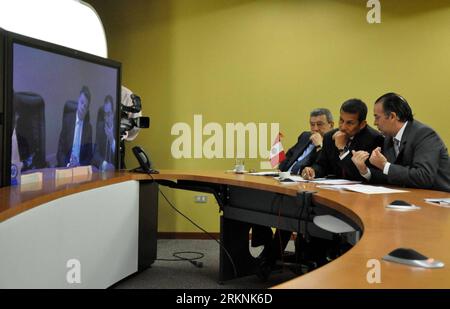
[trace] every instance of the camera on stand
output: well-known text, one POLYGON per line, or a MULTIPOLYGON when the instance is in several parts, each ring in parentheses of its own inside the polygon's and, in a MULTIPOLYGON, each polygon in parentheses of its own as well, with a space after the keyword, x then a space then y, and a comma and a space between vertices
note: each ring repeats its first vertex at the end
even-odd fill
MULTIPOLYGON (((121 111, 120 130, 120 169, 125 169, 125 140, 130 140, 134 139, 138 132, 140 128, 149 128, 150 122, 150 118, 141 116, 141 108, 142 110, 141 100, 139 96, 135 94, 131 93, 129 96, 131 100, 131 105, 129 100, 123 100, 127 96, 122 95, 121 111)), ((125 86, 121 89, 124 91, 125 86)))

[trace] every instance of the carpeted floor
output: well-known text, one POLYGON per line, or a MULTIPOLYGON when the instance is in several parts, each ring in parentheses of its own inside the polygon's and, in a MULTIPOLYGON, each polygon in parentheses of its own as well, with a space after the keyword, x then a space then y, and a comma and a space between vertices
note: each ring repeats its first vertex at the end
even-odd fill
MULTIPOLYGON (((172 254, 176 252, 193 251, 203 253, 204 257, 200 260, 203 264, 202 268, 196 267, 187 261, 166 261, 158 260, 148 269, 138 274, 133 275, 123 280, 114 286, 114 288, 121 289, 228 289, 237 289, 268 288, 277 284, 288 280, 297 276, 288 269, 277 271, 272 273, 267 282, 263 282, 255 275, 248 276, 227 281, 222 285, 218 283, 219 263, 219 247, 218 243, 212 240, 176 240, 162 239, 158 241, 158 259, 175 259, 172 254)), ((250 249, 253 256, 257 256, 263 248, 259 247, 250 249)), ((287 250, 293 251, 293 244, 292 241, 288 246, 287 250)), ((194 255, 183 254, 184 257, 194 257, 194 255)))

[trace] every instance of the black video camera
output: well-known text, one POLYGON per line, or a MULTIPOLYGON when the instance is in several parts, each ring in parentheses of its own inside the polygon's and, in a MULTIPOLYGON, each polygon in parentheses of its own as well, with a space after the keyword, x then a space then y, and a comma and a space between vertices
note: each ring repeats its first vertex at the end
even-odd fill
POLYGON ((150 122, 150 117, 130 117, 128 113, 139 113, 142 108, 141 104, 141 100, 139 96, 131 93, 130 97, 132 101, 132 105, 130 106, 121 105, 121 111, 120 132, 120 136, 124 136, 127 132, 136 127, 139 128, 149 128, 150 122))

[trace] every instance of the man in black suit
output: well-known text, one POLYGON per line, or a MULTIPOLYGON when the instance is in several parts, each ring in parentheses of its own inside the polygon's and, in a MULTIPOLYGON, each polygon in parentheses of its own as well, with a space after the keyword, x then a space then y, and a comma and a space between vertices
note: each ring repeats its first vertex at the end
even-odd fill
POLYGON ((89 119, 89 108, 91 95, 88 87, 83 86, 76 104, 76 108, 65 106, 65 111, 63 116, 62 127, 59 140, 57 156, 58 166, 63 167, 73 167, 83 165, 90 165, 92 157, 92 128, 89 119))
MULTIPOLYGON (((288 171, 292 174, 298 175, 304 167, 312 164, 317 158, 322 149, 323 140, 323 136, 333 128, 334 124, 331 112, 325 108, 319 108, 313 110, 310 114, 310 131, 306 131, 301 133, 296 144, 287 151, 286 159, 281 162, 278 169, 283 172, 288 171)), ((260 257, 263 263, 271 264, 275 260, 280 257, 281 248, 285 248, 293 232, 277 229, 274 237, 271 228, 266 226, 252 225, 252 246, 255 247, 262 245, 266 245, 260 257)), ((267 272, 264 274, 257 274, 264 279, 268 275, 267 272)))
POLYGON ((324 135, 323 142, 323 149, 320 153, 316 162, 309 167, 305 167, 302 172, 302 177, 306 179, 311 179, 330 176, 352 180, 366 180, 359 172, 352 160, 353 152, 361 150, 370 152, 383 144, 383 136, 378 132, 367 125, 366 117, 367 115, 367 107, 365 103, 358 99, 351 99, 344 102, 341 107, 340 112, 339 129, 332 130, 324 135))
POLYGON ((375 125, 386 137, 382 152, 379 147, 371 152, 369 161, 373 167, 367 167, 365 158, 369 157, 369 152, 354 153, 354 162, 361 174, 367 179, 374 183, 382 183, 417 188, 438 190, 450 192, 450 165, 447 147, 437 133, 431 128, 414 119, 411 108, 405 99, 396 93, 387 93, 376 100, 374 108, 375 125))
POLYGON ((110 170, 114 170, 116 143, 114 135, 114 107, 113 100, 112 96, 108 95, 105 98, 103 106, 99 110, 97 119, 96 134, 96 142, 94 156, 92 162, 99 170, 103 171, 110 170))

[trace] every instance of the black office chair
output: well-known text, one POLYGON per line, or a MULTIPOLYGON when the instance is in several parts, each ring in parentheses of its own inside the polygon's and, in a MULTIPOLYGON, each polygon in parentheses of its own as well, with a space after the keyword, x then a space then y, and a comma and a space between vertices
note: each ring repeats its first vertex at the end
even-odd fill
POLYGON ((46 159, 46 142, 45 104, 42 97, 38 94, 30 92, 16 92, 13 99, 14 107, 13 106, 14 111, 17 116, 16 125, 16 132, 19 150, 20 158, 23 163, 22 171, 34 169, 44 168, 48 166, 46 159))
MULTIPOLYGON (((301 211, 295 214, 289 214, 299 221, 297 229, 285 230, 277 229, 275 235, 272 234, 272 230, 268 227, 256 225, 252 225, 252 247, 263 245, 266 247, 276 248, 277 254, 275 265, 277 268, 286 267, 298 274, 302 274, 318 267, 327 262, 324 258, 327 255, 322 252, 321 247, 327 247, 331 246, 329 242, 319 238, 311 238, 305 228, 300 234, 300 223, 307 227, 308 222, 312 224, 315 215, 310 205, 308 209, 302 208, 307 211, 301 211), (295 239, 295 252, 283 251, 292 236, 297 232, 295 239), (257 237, 253 237, 253 231, 257 237), (272 241, 272 235, 275 238, 272 241)), ((311 155, 299 169, 301 171, 304 167, 309 166, 313 163, 311 155)), ((263 280, 270 271, 270 266, 266 270, 260 270, 260 276, 263 280)), ((280 171, 286 171, 289 166, 280 166, 280 171)), ((260 254, 264 255, 265 251, 260 254)))
MULTIPOLYGON (((360 231, 356 228, 347 223, 347 219, 335 217, 337 214, 332 210, 325 207, 319 207, 313 203, 309 203, 309 207, 304 207, 302 212, 297 215, 299 227, 296 230, 297 234, 295 238, 295 251, 291 252, 287 251, 279 252, 275 263, 271 262, 267 264, 260 264, 258 276, 265 281, 273 270, 277 269, 286 268, 299 275, 301 275, 324 265, 343 254, 359 241, 360 231)), ((291 234, 278 230, 275 239, 278 235, 280 238, 281 247, 285 247, 291 234)), ((276 246, 280 251, 282 250, 276 246)))
POLYGON ((78 105, 77 101, 69 100, 65 102, 63 113, 63 117, 71 113, 75 113, 77 110, 78 105))

